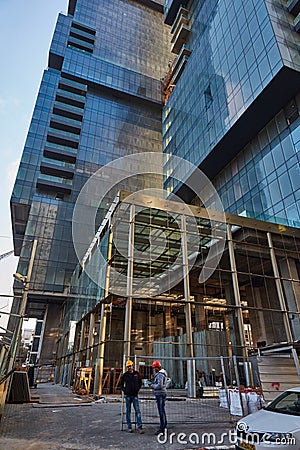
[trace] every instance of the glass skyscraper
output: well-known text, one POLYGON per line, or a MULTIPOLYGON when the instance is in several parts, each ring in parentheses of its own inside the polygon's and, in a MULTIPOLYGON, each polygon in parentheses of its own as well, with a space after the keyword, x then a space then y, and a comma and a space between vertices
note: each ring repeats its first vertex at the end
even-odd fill
MULTIPOLYGON (((107 271, 99 269, 100 287, 89 278, 85 269, 89 264, 98 273, 97 247, 101 249, 107 260, 115 261, 121 273, 128 274, 129 259, 110 242, 111 234, 104 215, 119 189, 135 192, 140 189, 161 186, 161 176, 138 176, 122 181, 107 195, 106 203, 100 205, 94 231, 80 242, 83 251, 78 260, 72 243, 72 227, 74 206, 84 185, 97 170, 118 158, 142 152, 165 152, 164 185, 171 201, 176 193, 197 210, 199 201, 183 182, 193 178, 193 172, 185 173, 179 158, 189 161, 202 170, 214 184, 226 213, 278 223, 280 227, 272 226, 273 233, 284 233, 285 226, 298 227, 300 222, 299 194, 300 102, 299 12, 300 1, 268 0, 164 0, 116 0, 69 0, 68 15, 59 15, 49 55, 49 66, 44 74, 11 200, 16 253, 20 255, 18 272, 26 274, 33 239, 39 240, 28 298, 28 315, 44 320, 39 334, 43 336, 42 352, 38 351, 40 341, 37 336, 34 348, 43 364, 52 362, 57 355, 55 344, 61 336, 58 352, 64 367, 79 363, 68 358, 74 350, 68 346, 74 335, 81 365, 88 361, 94 329, 100 347, 104 346, 106 315, 124 322, 120 312, 128 297, 105 292, 107 271)), ((248 268, 264 255, 263 247, 270 251, 271 243, 263 241, 252 230, 249 237, 259 248, 253 257, 251 244, 247 260, 241 255, 241 298, 232 299, 240 287, 227 280, 233 268, 229 260, 220 269, 219 280, 208 290, 194 285, 192 295, 200 311, 189 321, 191 341, 193 320, 201 332, 210 330, 204 316, 218 299, 229 307, 245 308, 251 302, 250 289, 258 295, 253 301, 254 315, 266 308, 263 302, 266 297, 270 308, 274 301, 268 283, 268 277, 275 277, 270 264, 261 267, 256 275, 248 268)), ((156 340, 181 333, 185 336, 188 326, 179 307, 167 308, 163 297, 154 299, 153 310, 147 298, 137 302, 135 320, 143 330, 142 312, 150 308, 148 325, 158 330, 148 332, 150 345, 156 340)), ((152 245, 166 215, 152 218, 152 210, 148 224, 142 214, 136 221, 141 232, 137 240, 141 253, 152 245)), ((291 267, 282 266, 282 277, 299 281, 298 257, 293 254, 291 267)), ((122 350, 122 327, 111 328, 119 347, 113 344, 110 363, 116 362, 114 350, 122 350)), ((176 252, 180 241, 177 228, 172 244, 161 248, 176 252)), ((288 295, 294 301, 289 310, 297 316, 299 308, 299 295, 288 295)), ((267 341, 260 333, 264 326, 253 326, 257 342, 267 341)), ((238 329, 233 315, 224 325, 224 329, 238 329)), ((123 219, 117 215, 116 228, 124 239, 123 219)), ((183 287, 179 285, 178 290, 168 293, 175 303, 181 295, 183 287)), ((244 339, 243 317, 239 317, 239 335, 244 339)), ((248 239, 248 234, 239 232, 238 242, 248 239)), ((131 343, 131 329, 128 324, 126 343, 131 343)), ((240 230, 240 225, 231 227, 229 235, 240 230)), ((213 199, 205 205, 218 209, 213 199)), ((103 347, 97 362, 103 364, 103 347)), ((294 336, 300 332, 296 321, 294 336)), ((190 303, 190 294, 185 292, 185 299, 190 303)), ((282 313, 284 300, 280 305, 278 312, 282 313)), ((275 331, 278 323, 275 319, 272 325, 275 331)), ((206 228, 199 222, 200 233, 206 228)), ((247 219, 239 218, 238 225, 247 219)))
MULTIPOLYGON (((120 0, 70 0, 67 15, 59 14, 49 54, 48 66, 43 75, 11 200, 12 222, 16 255, 20 256, 17 272, 26 275, 33 239, 38 241, 28 299, 27 316, 44 319, 43 340, 44 353, 40 354, 40 362, 49 363, 55 353, 55 337, 59 334, 62 304, 67 298, 67 289, 74 269, 78 261, 72 243, 72 216, 75 201, 84 184, 94 172, 114 159, 130 154, 148 151, 162 152, 161 125, 161 82, 169 57, 169 28, 163 22, 163 5, 162 1, 120 0)), ((107 209, 117 189, 135 190, 145 187, 157 186, 161 181, 154 176, 125 180, 109 194, 107 204, 101 206, 103 210, 107 209)), ((13 307, 13 311, 18 312, 18 300, 13 307)), ((95 227, 100 226, 101 210, 95 227)))
MULTIPOLYGON (((225 210, 232 213, 299 227, 300 219, 299 197, 300 193, 299 159, 300 139, 300 72, 299 1, 271 0, 199 0, 187 1, 167 0, 165 4, 165 20, 171 27, 174 61, 165 80, 165 106, 163 114, 163 145, 165 153, 179 156, 198 166, 211 179, 221 198, 225 210)), ((175 191, 192 201, 192 196, 171 176, 176 169, 171 163, 166 168, 166 186, 170 193, 175 191)))

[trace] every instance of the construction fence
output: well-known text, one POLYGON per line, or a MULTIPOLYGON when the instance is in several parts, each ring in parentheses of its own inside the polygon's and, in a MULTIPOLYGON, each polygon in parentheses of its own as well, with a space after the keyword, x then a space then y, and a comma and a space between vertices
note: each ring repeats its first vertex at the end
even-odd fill
MULTIPOLYGON (((264 403, 257 376, 251 372, 252 364, 243 362, 242 358, 234 357, 223 357, 197 357, 193 358, 185 357, 176 358, 164 357, 158 359, 167 373, 167 390, 166 413, 169 424, 184 423, 233 423, 241 416, 262 408, 264 403), (251 385, 258 387, 254 388, 245 387, 251 385)), ((139 402, 142 418, 144 424, 159 424, 159 421, 155 399, 150 385, 153 379, 152 363, 155 358, 148 356, 130 357, 134 362, 135 368, 140 372, 143 382, 139 395, 139 402)), ((121 428, 126 427, 126 408, 124 395, 122 399, 121 428)), ((135 415, 132 407, 132 423, 135 423, 135 415)))
MULTIPOLYGON (((291 387, 300 386, 300 372, 299 359, 296 351, 291 345, 279 352, 270 353, 266 351, 250 356, 246 359, 241 356, 213 356, 209 357, 201 356, 192 357, 180 356, 169 356, 160 348, 154 348, 154 355, 132 355, 124 356, 122 367, 104 367, 101 386, 101 397, 116 396, 121 400, 121 428, 126 427, 126 415, 125 400, 121 392, 120 383, 123 370, 127 359, 131 359, 142 378, 142 387, 139 394, 139 401, 143 422, 147 424, 159 424, 159 419, 155 399, 150 385, 153 379, 152 362, 158 359, 168 375, 167 382, 167 392, 166 411, 169 424, 183 423, 234 423, 237 419, 260 409, 268 402, 285 390, 291 387)), ((74 358, 61 365, 60 370, 56 375, 56 382, 73 387, 74 392, 89 395, 96 399, 100 398, 96 387, 94 381, 97 375, 97 366, 91 366, 87 367, 83 364, 74 364, 76 354, 74 358)), ((132 423, 135 423, 134 411, 132 411, 132 423)))

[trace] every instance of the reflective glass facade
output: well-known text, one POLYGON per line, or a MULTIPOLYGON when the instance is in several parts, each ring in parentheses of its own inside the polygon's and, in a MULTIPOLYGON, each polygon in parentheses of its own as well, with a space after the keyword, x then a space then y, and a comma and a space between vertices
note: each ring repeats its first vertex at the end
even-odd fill
MULTIPOLYGON (((294 27, 293 15, 281 0, 217 0, 166 1, 164 25, 162 0, 70 0, 68 14, 59 15, 49 54, 49 67, 44 73, 11 200, 15 247, 20 257, 18 272, 26 274, 33 239, 39 240, 28 300, 28 316, 44 319, 42 362, 50 362, 55 341, 63 329, 59 354, 65 356, 72 347, 70 325, 81 320, 84 315, 96 314, 97 327, 102 327, 107 310, 102 307, 109 294, 106 284, 107 272, 97 253, 86 252, 111 203, 120 189, 135 192, 144 188, 162 186, 160 174, 124 177, 108 191, 103 203, 94 205, 94 197, 87 198, 87 227, 92 208, 98 210, 93 231, 79 240, 80 254, 75 254, 72 233, 74 206, 85 184, 97 171, 118 158, 138 153, 159 152, 181 157, 200 167, 214 183, 226 212, 296 227, 300 224, 299 198, 300 96, 298 92, 300 84, 299 35, 294 27), (161 82, 163 77, 163 128, 161 133, 161 82), (170 60, 169 44, 170 40, 175 60, 170 60), (88 266, 95 276, 89 277, 88 266)), ((299 321, 289 324, 284 313, 284 298, 275 299, 276 276, 271 255, 264 266, 264 255, 272 247, 266 236, 268 225, 261 233, 260 225, 234 221, 232 232, 239 236, 236 242, 241 300, 232 301, 234 288, 228 284, 227 274, 234 271, 227 253, 211 284, 193 292, 200 306, 213 311, 216 299, 221 300, 217 308, 245 312, 246 326, 252 321, 255 336, 249 337, 254 346, 266 339, 262 330, 270 323, 268 342, 299 336, 299 321), (246 311, 248 306, 261 313, 268 307, 260 324, 255 315, 246 311), (249 294, 258 290, 260 298, 249 294), (286 328, 281 334, 283 322, 286 328)), ((162 207, 144 214, 141 209, 135 223, 137 248, 142 254, 157 238, 153 264, 140 259, 132 270, 132 276, 148 278, 144 288, 149 296, 153 276, 170 265, 179 253, 177 271, 190 264, 180 253, 180 232, 162 207), (166 247, 161 243, 164 233, 169 233, 166 247)), ((128 297, 127 284, 117 276, 129 273, 127 229, 132 222, 124 210, 111 226, 120 247, 109 241, 111 235, 106 223, 97 238, 97 244, 110 265, 116 269, 115 280, 110 273, 110 281, 122 291, 110 296, 109 308, 121 322, 122 297, 128 297)), ((189 176, 175 159, 170 159, 165 166, 165 185, 170 195, 175 192, 189 202, 198 203, 172 175, 179 172, 181 181, 189 176)), ((178 327, 172 324, 166 336, 162 318, 167 310, 159 297, 153 301, 156 316, 159 310, 161 330, 150 344, 187 328, 182 315, 178 327)), ((231 337, 237 352, 251 346, 238 340, 245 339, 242 315, 238 321, 234 313, 225 327, 235 329, 231 337)), ((290 280, 292 269, 298 286, 297 241, 291 231, 291 240, 279 237, 280 247, 296 248, 292 268, 281 267, 281 277, 290 280)), ((202 216, 196 226, 205 233, 200 247, 195 250, 199 267, 214 241, 207 237, 210 227, 202 216)), ((162 295, 174 295, 171 300, 180 315, 182 306, 177 296, 182 296, 183 286, 171 284, 161 291, 162 295)), ((124 335, 116 325, 115 336, 121 355, 124 335)), ((296 295, 288 310, 297 316, 299 299, 296 295)), ((119 166, 125 175, 136 168, 132 162, 132 168, 119 166)), ((202 321, 203 308, 190 324, 202 321)), ((139 309, 150 303, 148 297, 137 304, 139 309)), ((207 321, 207 328, 224 321, 207 321)), ((83 363, 81 345, 77 342, 78 352, 83 363)), ((275 227, 275 235, 286 230, 275 227)), ((175 211, 176 218, 181 220, 181 212, 175 211)), ((220 220, 221 229, 229 224, 220 220)), ((175 270, 166 281, 177 276, 175 270)), ((214 208, 216 204, 207 202, 207 206, 214 208)))
MULTIPOLYGON (((300 98, 299 93, 300 80, 299 33, 295 30, 293 11, 289 12, 287 2, 278 0, 216 1, 193 0, 182 3, 168 0, 166 4, 166 21, 171 25, 174 59, 165 82, 166 102, 163 114, 163 146, 166 153, 174 154, 190 161, 204 171, 214 183, 222 200, 225 210, 234 213, 295 226, 300 224, 299 196, 300 192, 299 169, 300 98)), ((166 167, 166 186, 169 192, 177 191, 184 195, 184 190, 172 176, 175 167, 166 167)))
POLYGON ((232 212, 250 217, 255 217, 259 219, 299 227, 300 225, 300 209, 299 205, 300 195, 300 172, 299 168, 300 156, 299 152, 300 146, 300 123, 299 119, 288 127, 283 109, 259 134, 250 144, 243 149, 240 153, 214 180, 217 189, 221 197, 225 209, 232 212), (284 130, 279 133, 280 125, 284 125, 284 130))
MULTIPOLYGON (((28 316, 43 318, 48 305, 48 314, 52 304, 61 304, 67 297, 67 286, 77 262, 72 240, 72 218, 74 205, 78 195, 88 178, 100 168, 115 159, 130 154, 148 151, 161 152, 161 82, 169 57, 169 27, 163 23, 163 3, 159 1, 152 2, 135 0, 70 0, 67 15, 59 14, 49 53, 49 66, 44 72, 11 199, 12 220, 16 253, 21 255, 17 271, 26 275, 32 239, 37 239, 38 243, 28 300, 28 316)), ((161 177, 135 177, 123 181, 108 193, 106 203, 101 206, 95 229, 99 226, 102 216, 120 187, 130 190, 161 185, 161 177)), ((44 339, 48 339, 46 329, 44 339)))

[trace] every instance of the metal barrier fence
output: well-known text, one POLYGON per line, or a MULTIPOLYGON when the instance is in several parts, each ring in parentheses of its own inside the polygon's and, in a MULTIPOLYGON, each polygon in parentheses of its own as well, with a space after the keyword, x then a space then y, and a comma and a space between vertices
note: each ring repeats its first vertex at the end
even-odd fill
MULTIPOLYGON (((251 356, 246 359, 236 356, 216 356, 212 357, 198 356, 194 357, 168 356, 159 348, 153 353, 157 356, 132 356, 124 357, 124 366, 127 359, 131 359, 134 363, 135 368, 140 372, 143 382, 139 395, 139 401, 143 422, 147 424, 159 424, 159 418, 155 400, 152 390, 149 386, 153 377, 152 364, 155 359, 159 359, 162 366, 168 373, 166 411, 169 424, 184 423, 209 423, 213 424, 234 422, 239 418, 260 409, 266 403, 287 388, 300 385, 300 368, 297 354, 286 347, 284 353, 270 354, 270 351, 251 356)), ((103 376, 103 388, 102 395, 121 395, 120 382, 122 367, 104 367, 103 376)), ((72 385, 74 380, 74 366, 72 362, 61 367, 55 379, 65 385, 72 385)), ((126 411, 124 397, 122 397, 121 418, 121 429, 126 425, 126 411)), ((91 393, 96 393, 92 385, 97 368, 93 366, 91 393)), ((132 409, 132 423, 135 423, 134 411, 132 409)))
MULTIPOLYGON (((185 397, 180 397, 177 393, 173 396, 168 390, 166 404, 166 412, 168 424, 185 423, 231 423, 233 420, 228 408, 220 408, 220 402, 218 397, 203 397, 198 399, 192 399, 185 397)), ((155 399, 151 392, 145 393, 144 389, 141 389, 139 397, 139 404, 141 412, 143 424, 157 424, 159 427, 159 418, 155 399)), ((121 425, 122 430, 126 424, 126 405, 123 397, 121 417, 122 417, 121 425)), ((133 425, 135 422, 134 411, 132 407, 131 417, 133 425)))
MULTIPOLYGON (((279 353, 265 350, 262 354, 250 356, 246 362, 242 357, 233 356, 229 357, 168 357, 164 356, 158 357, 161 364, 168 374, 166 411, 169 423, 232 423, 241 417, 259 410, 269 401, 273 399, 286 389, 296 386, 300 386, 300 365, 299 358, 295 350, 290 346, 285 348, 279 353)), ((149 385, 153 376, 152 369, 153 356, 140 356, 131 358, 134 362, 143 379, 143 386, 140 391, 139 396, 140 407, 144 423, 158 423, 158 414, 153 393, 149 385)), ((122 409, 122 429, 124 425, 126 410, 123 396, 122 409)), ((134 423, 134 411, 132 411, 132 422, 134 423)))
MULTIPOLYGON (((229 387, 240 386, 240 373, 239 366, 232 358, 214 357, 202 357, 188 358, 164 357, 159 359, 162 366, 168 373, 167 382, 167 389, 166 412, 168 424, 184 423, 230 423, 234 421, 229 404, 229 387)), ((139 393, 139 404, 144 424, 159 424, 159 418, 155 398, 149 385, 153 379, 152 364, 154 357, 145 356, 127 358, 134 361, 135 370, 139 371, 143 381, 142 387, 139 393)), ((121 428, 126 427, 126 403, 123 395, 121 411, 121 428)), ((135 424, 135 416, 133 406, 131 413, 132 424, 135 424)))

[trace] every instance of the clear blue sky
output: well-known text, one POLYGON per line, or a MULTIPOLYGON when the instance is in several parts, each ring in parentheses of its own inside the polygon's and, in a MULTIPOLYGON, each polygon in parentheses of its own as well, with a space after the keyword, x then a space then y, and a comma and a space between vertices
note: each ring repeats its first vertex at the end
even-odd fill
MULTIPOLYGON (((1 60, 0 83, 0 149, 1 153, 0 176, 0 204, 1 208, 0 221, 0 255, 13 249, 11 227, 9 203, 13 184, 25 141, 43 70, 47 67, 48 53, 57 17, 59 12, 67 13, 68 0, 0 0, 0 54, 1 60)), ((0 294, 12 294, 12 275, 16 269, 17 258, 11 256, 5 259, 0 260, 0 294)), ((0 312, 8 303, 8 299, 0 296, 0 312)), ((7 316, 3 314, 0 318, 0 326, 5 326, 7 316)))

